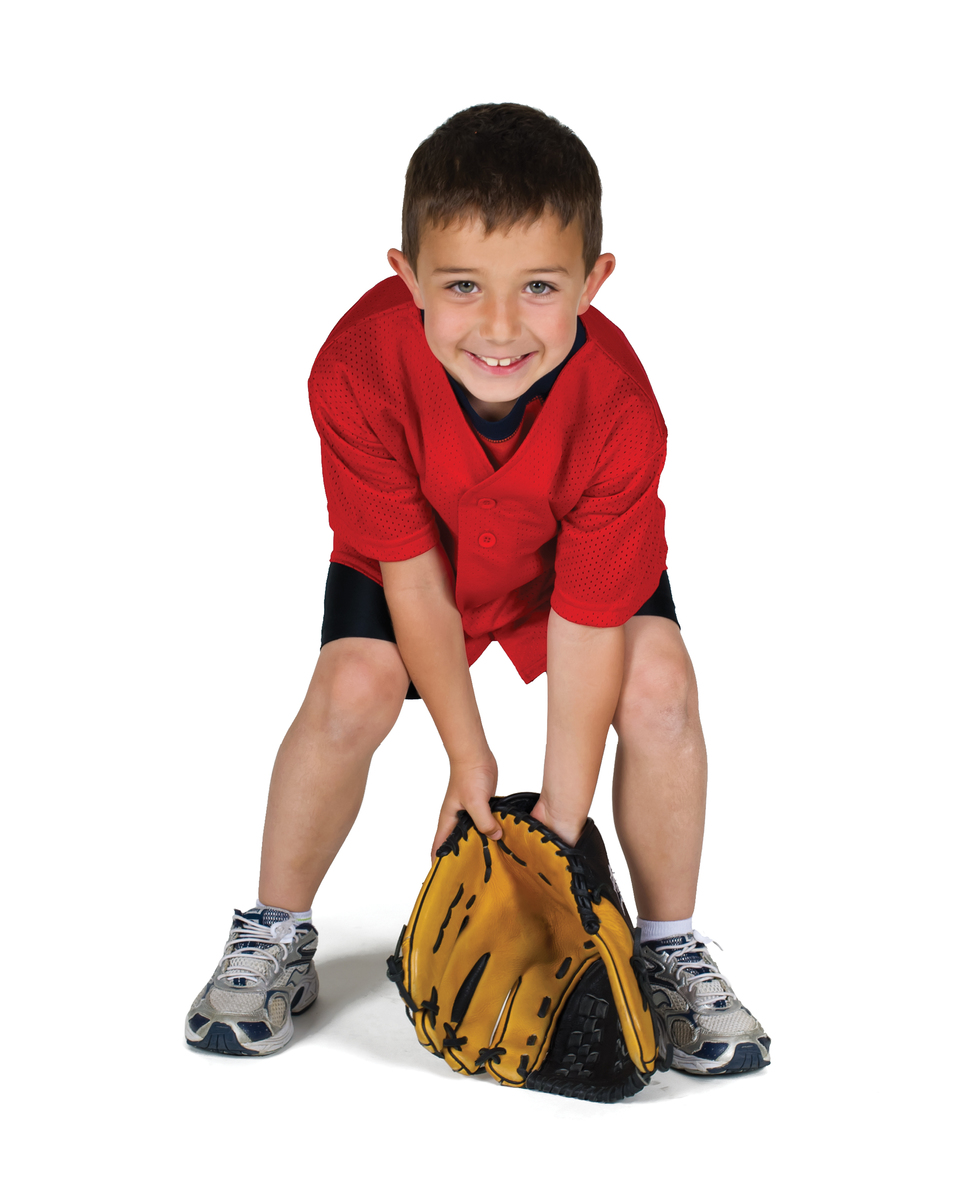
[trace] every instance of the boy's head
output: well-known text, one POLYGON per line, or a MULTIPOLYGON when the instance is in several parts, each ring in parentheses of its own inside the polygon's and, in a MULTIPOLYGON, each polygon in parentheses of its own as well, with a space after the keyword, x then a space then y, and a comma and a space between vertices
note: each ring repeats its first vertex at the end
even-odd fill
POLYGON ((601 254, 601 184, 595 163, 582 143, 568 128, 536 109, 517 104, 478 105, 452 116, 417 148, 407 172, 403 211, 403 250, 390 250, 388 261, 407 284, 423 314, 428 345, 449 373, 496 416, 501 404, 511 401, 566 358, 576 335, 576 317, 586 309, 614 265, 613 255, 601 254))
POLYGON ((578 222, 583 242, 584 274, 588 274, 600 253, 602 233, 601 183, 597 167, 582 141, 568 128, 539 110, 519 104, 479 104, 452 116, 417 148, 407 170, 402 219, 402 251, 415 273, 423 231, 433 226, 443 228, 469 214, 480 218, 487 233, 534 221, 548 210, 554 212, 563 227, 578 222))

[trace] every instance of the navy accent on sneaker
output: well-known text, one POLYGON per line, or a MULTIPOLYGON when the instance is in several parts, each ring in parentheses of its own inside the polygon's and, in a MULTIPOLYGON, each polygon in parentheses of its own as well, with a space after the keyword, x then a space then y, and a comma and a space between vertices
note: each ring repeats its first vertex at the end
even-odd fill
POLYGON ((715 1060, 725 1053, 728 1047, 727 1043, 706 1042, 699 1051, 695 1051, 695 1057, 713 1060, 715 1060))
POLYGON ((202 1014, 198 1013, 189 1019, 189 1026, 193 1032, 198 1032, 203 1025, 207 1024, 210 1019, 202 1014))
POLYGON ((256 1053, 247 1049, 240 1044, 234 1032, 230 1026, 221 1022, 213 1022, 205 1038, 198 1042, 194 1043, 188 1041, 188 1045, 195 1049, 240 1056, 246 1056, 256 1053))
POLYGON ((736 1048, 730 1061, 726 1066, 714 1068, 708 1068, 707 1073, 712 1074, 728 1074, 748 1072, 768 1066, 770 1061, 764 1061, 762 1053, 758 1046, 748 1043, 741 1043, 736 1048))
POLYGON ((272 1036, 272 1033, 268 1025, 264 1022, 257 1022, 237 1021, 238 1028, 249 1038, 251 1042, 256 1042, 264 1040, 272 1036))
MULTIPOLYGON (((291 914, 287 911, 274 908, 265 908, 256 911, 256 915, 252 918, 259 921, 260 924, 267 927, 271 927, 275 924, 291 919, 291 914)), ((250 913, 244 915, 251 917, 250 913)))

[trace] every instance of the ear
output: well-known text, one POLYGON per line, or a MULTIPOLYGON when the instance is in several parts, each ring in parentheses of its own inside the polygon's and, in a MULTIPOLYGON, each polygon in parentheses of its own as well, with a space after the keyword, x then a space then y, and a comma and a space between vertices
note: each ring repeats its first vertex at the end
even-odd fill
POLYGON ((418 308, 424 309, 423 297, 419 288, 414 270, 402 252, 394 248, 389 250, 387 256, 389 264, 395 272, 407 285, 418 308))
POLYGON ((579 316, 587 311, 601 286, 612 273, 616 264, 614 254, 604 253, 599 256, 589 274, 587 275, 577 312, 579 316))

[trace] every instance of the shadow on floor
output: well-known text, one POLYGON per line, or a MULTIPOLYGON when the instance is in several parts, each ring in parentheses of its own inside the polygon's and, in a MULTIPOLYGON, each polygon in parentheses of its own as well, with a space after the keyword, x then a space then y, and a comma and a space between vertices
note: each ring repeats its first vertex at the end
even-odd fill
MULTIPOLYGON (((386 960, 393 950, 392 946, 316 962, 321 987, 319 998, 312 1008, 295 1020, 299 1038, 318 1032, 335 1020, 344 1010, 390 985, 386 979, 386 960)), ((402 1006, 399 997, 394 990, 397 1004, 402 1006)))
MULTIPOLYGON (((303 1041, 326 1030, 331 1038, 377 1060, 442 1074, 448 1069, 439 1060, 430 1056, 419 1044, 395 987, 386 978, 386 960, 394 947, 385 945, 381 948, 317 962, 321 995, 313 1007, 295 1020, 295 1041, 303 1041)), ((697 1077, 674 1071, 656 1074, 648 1087, 625 1104, 647 1104, 680 1099, 695 1094, 703 1087, 718 1090, 733 1083, 738 1077, 697 1077)), ((476 1078, 496 1086, 496 1081, 487 1075, 476 1078)))
POLYGON ((323 960, 317 963, 320 986, 320 997, 308 1011, 295 1019, 294 1043, 321 1035, 377 1060, 433 1072, 446 1070, 443 1064, 428 1054, 420 1045, 395 986, 386 979, 386 960, 395 948, 391 945, 375 950, 323 960))

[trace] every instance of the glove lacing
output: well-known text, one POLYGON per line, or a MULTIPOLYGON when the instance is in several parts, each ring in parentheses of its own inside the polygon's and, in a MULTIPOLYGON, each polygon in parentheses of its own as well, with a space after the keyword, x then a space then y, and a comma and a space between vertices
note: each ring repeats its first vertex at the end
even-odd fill
POLYGON ((267 927, 238 913, 218 967, 216 982, 224 980, 232 987, 236 981, 257 985, 265 982, 265 975, 249 965, 250 959, 261 960, 269 965, 268 977, 276 973, 281 964, 271 948, 292 944, 296 935, 296 923, 292 918, 267 927))

